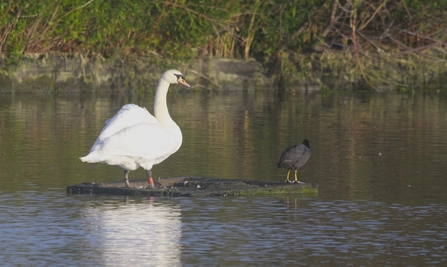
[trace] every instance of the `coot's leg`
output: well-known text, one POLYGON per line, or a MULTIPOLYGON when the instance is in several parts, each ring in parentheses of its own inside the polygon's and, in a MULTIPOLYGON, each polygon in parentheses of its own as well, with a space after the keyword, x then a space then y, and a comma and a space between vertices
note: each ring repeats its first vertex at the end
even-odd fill
POLYGON ((298 180, 298 170, 295 170, 295 178, 294 183, 303 183, 298 180))
POLYGON ((288 169, 287 177, 286 178, 285 182, 291 183, 292 182, 289 178, 290 174, 290 169, 288 169))

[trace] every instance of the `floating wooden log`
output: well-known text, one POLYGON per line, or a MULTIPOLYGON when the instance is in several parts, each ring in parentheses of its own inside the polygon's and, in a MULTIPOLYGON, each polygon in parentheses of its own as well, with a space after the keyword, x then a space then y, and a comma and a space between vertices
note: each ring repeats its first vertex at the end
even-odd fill
POLYGON ((202 177, 178 177, 172 178, 155 179, 155 189, 148 189, 148 184, 147 180, 131 180, 131 188, 125 187, 124 180, 117 182, 93 183, 93 182, 67 186, 67 194, 93 194, 133 196, 158 196, 181 197, 214 196, 232 196, 255 195, 267 195, 293 193, 314 194, 318 194, 318 185, 307 183, 292 183, 265 181, 259 181, 230 179, 202 177))

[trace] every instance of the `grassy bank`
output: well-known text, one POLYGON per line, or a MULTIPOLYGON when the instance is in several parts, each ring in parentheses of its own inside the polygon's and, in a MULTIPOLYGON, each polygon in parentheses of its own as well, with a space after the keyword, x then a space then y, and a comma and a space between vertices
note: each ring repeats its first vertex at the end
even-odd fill
POLYGON ((393 76, 387 77, 380 74, 386 65, 403 73, 407 71, 425 72, 419 68, 421 62, 430 69, 426 75, 439 75, 446 61, 447 21, 447 1, 393 1, 373 0, 363 1, 315 0, 311 1, 297 0, 283 1, 277 0, 225 1, 217 0, 169 1, 63 0, 59 1, 45 0, 13 1, 0 2, 0 52, 6 65, 11 64, 18 59, 32 55, 49 53, 80 54, 86 57, 96 57, 114 60, 123 58, 148 57, 162 68, 178 63, 186 64, 196 59, 213 57, 235 59, 246 59, 253 58, 261 64, 267 76, 277 76, 277 82, 288 81, 289 76, 311 79, 313 83, 319 83, 319 78, 312 78, 313 72, 342 71, 349 76, 344 78, 356 83, 360 82, 373 89, 379 84, 392 82, 392 86, 408 86, 400 81, 396 83, 393 76))

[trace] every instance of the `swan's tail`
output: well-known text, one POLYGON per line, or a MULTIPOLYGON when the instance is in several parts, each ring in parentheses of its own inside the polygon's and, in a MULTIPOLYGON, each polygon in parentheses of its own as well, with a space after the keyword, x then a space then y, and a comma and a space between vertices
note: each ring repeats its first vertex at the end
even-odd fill
POLYGON ((87 155, 83 157, 80 157, 80 160, 83 162, 92 163, 96 162, 100 162, 101 160, 98 153, 95 151, 90 152, 88 155, 87 155))

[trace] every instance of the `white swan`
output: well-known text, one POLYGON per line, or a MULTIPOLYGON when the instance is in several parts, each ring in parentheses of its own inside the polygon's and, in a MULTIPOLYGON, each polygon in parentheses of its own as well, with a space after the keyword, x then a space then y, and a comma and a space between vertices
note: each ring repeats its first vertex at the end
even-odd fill
POLYGON ((127 187, 130 187, 128 174, 131 170, 135 170, 140 167, 145 169, 148 177, 149 187, 153 189, 154 185, 151 170, 154 165, 160 163, 179 149, 182 143, 182 134, 180 129, 170 116, 167 106, 166 97, 170 84, 181 84, 187 87, 191 87, 185 80, 184 76, 178 70, 169 70, 162 74, 157 87, 154 102, 154 118, 146 109, 134 104, 124 105, 113 118, 107 120, 105 125, 96 141, 87 156, 81 157, 81 161, 90 163, 99 162, 105 163, 111 165, 116 165, 124 169, 125 183, 127 187))

